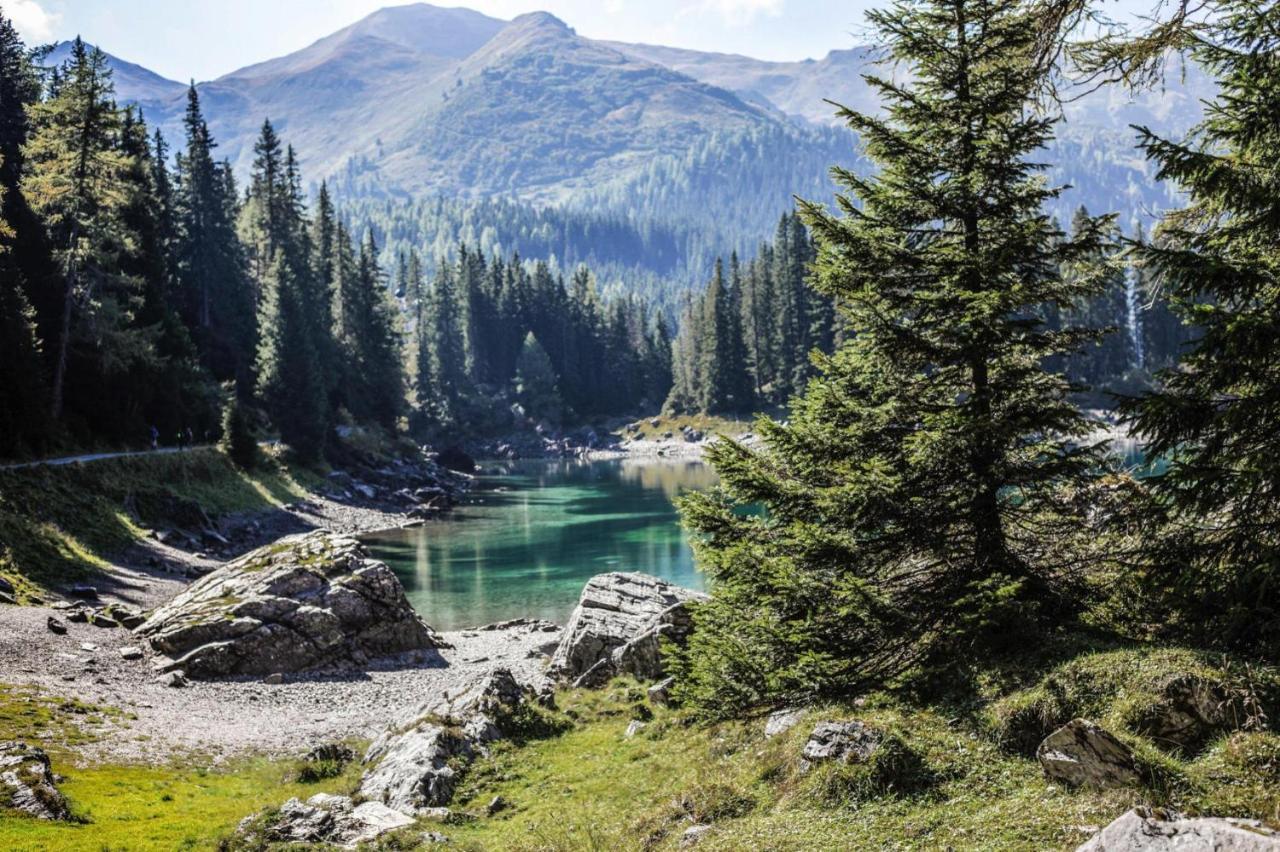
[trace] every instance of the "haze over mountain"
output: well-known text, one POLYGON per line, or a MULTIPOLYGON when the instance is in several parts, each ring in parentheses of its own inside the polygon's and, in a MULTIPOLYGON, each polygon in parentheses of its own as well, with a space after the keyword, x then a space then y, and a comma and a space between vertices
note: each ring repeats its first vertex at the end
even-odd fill
MULTIPOLYGON (((527 14, 506 22, 470 10, 419 5, 386 8, 295 53, 242 69, 199 85, 207 118, 223 155, 247 175, 254 140, 267 117, 298 151, 309 181, 329 180, 343 199, 500 198, 624 216, 638 223, 676 223, 704 230, 726 248, 743 247, 766 235, 793 196, 829 197, 828 167, 834 163, 859 167, 853 138, 837 127, 830 99, 861 110, 875 110, 878 99, 861 75, 894 73, 875 64, 876 52, 867 47, 833 51, 822 59, 783 63, 666 47, 593 41, 546 12, 527 14)), ((1053 179, 1074 185, 1054 212, 1065 219, 1076 205, 1119 210, 1125 222, 1169 204, 1170 190, 1154 182, 1147 163, 1133 148, 1133 123, 1176 134, 1193 123, 1211 86, 1194 67, 1174 85, 1133 98, 1116 89, 1102 90, 1070 104, 1054 150, 1048 154, 1053 179)), ((173 142, 180 142, 185 86, 115 58, 117 97, 136 102, 173 142)))

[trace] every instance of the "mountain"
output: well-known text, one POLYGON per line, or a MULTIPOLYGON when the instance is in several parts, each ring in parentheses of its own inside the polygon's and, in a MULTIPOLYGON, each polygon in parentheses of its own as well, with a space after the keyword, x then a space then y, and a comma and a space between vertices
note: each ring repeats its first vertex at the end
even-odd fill
MULTIPOLYGON (((564 209, 576 221, 589 214, 632 223, 638 245, 654 227, 675 227, 684 243, 702 247, 690 261, 704 264, 707 251, 752 250, 795 196, 830 199, 829 165, 865 168, 852 137, 839 126, 829 99, 863 111, 876 111, 879 101, 863 74, 892 75, 873 48, 857 47, 798 62, 770 62, 743 56, 586 39, 549 13, 532 13, 506 22, 471 11, 416 4, 384 9, 295 53, 254 65, 199 85, 208 121, 224 155, 243 177, 251 166, 253 143, 266 117, 298 152, 308 181, 328 180, 340 199, 375 201, 361 206, 375 224, 392 217, 374 215, 378 199, 499 199, 564 209)), ((1113 86, 1070 101, 1053 150, 1046 153, 1052 181, 1072 186, 1052 212, 1065 222, 1080 203, 1095 211, 1119 210, 1125 223, 1146 217, 1177 200, 1134 148, 1132 124, 1145 124, 1162 133, 1179 134, 1200 116, 1200 100, 1212 94, 1212 82, 1190 66, 1163 88, 1133 97, 1113 86)), ((184 87, 129 63, 114 59, 118 97, 137 102, 174 143, 180 142, 184 87)), ((466 229, 494 246, 513 243, 498 221, 476 221, 466 229)), ((425 235, 403 221, 389 241, 410 242, 425 235)))
MULTIPOLYGON (((117 96, 120 100, 147 105, 165 104, 185 94, 188 85, 168 79, 141 66, 107 54, 109 63, 112 69, 117 96)), ((63 64, 70 56, 73 42, 65 41, 56 44, 43 61, 46 66, 53 67, 63 64)))

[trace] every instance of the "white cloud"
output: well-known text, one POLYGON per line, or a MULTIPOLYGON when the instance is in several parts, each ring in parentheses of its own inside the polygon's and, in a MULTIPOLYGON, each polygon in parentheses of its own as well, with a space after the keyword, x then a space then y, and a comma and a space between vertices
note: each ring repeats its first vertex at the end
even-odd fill
POLYGON ((697 5, 698 11, 712 12, 720 16, 729 26, 745 26, 761 16, 773 17, 781 14, 785 0, 701 0, 697 5))
POLYGON ((54 34, 54 29, 60 20, 60 15, 46 11, 37 0, 4 0, 3 10, 21 36, 28 42, 43 42, 51 40, 54 34))

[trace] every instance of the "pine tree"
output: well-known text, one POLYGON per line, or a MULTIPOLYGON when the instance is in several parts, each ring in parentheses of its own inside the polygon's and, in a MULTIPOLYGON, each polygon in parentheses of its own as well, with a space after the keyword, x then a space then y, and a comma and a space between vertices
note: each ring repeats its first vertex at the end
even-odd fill
POLYGON ((177 219, 176 256, 178 287, 177 306, 186 324, 192 330, 204 365, 218 380, 237 380, 243 393, 248 393, 256 341, 255 299, 247 271, 245 253, 235 229, 239 206, 229 166, 218 166, 213 157, 214 141, 203 117, 196 87, 190 86, 185 116, 186 148, 178 158, 175 206, 177 219))
POLYGON ((262 284, 263 298, 260 314, 259 348, 256 369, 258 394, 283 440, 303 462, 313 462, 322 458, 325 444, 327 404, 324 379, 312 337, 308 312, 304 303, 305 284, 301 282, 295 265, 283 253, 275 259, 262 284))
POLYGON ((405 404, 403 369, 397 311, 388 291, 377 258, 377 247, 371 232, 360 249, 353 274, 349 270, 341 276, 341 318, 338 337, 345 368, 348 372, 344 400, 350 413, 359 420, 376 423, 389 431, 394 431, 405 404))
POLYGON ((563 404, 557 384, 557 377, 549 357, 533 333, 529 331, 524 340, 516 365, 514 387, 517 398, 528 417, 556 425, 560 423, 563 412, 563 404))
MULTIPOLYGON (((45 406, 42 367, 34 313, 19 282, 18 270, 12 259, 11 246, 15 233, 0 217, 0 457, 13 457, 25 451, 38 448, 42 442, 45 406)), ((6 188, 0 181, 0 210, 4 207, 6 188)))
POLYGON ((712 578, 712 601, 697 612, 698 629, 678 667, 677 688, 705 715, 732 713, 751 706, 842 695, 884 683, 905 671, 1032 639, 1034 627, 1071 616, 1076 590, 1071 537, 1081 520, 1062 489, 1086 482, 1097 454, 1072 442, 1088 426, 1067 399, 1068 384, 1042 367, 1046 355, 1075 345, 1088 334, 1047 331, 1034 313, 1039 304, 1071 304, 1096 288, 1096 275, 1060 276, 1061 265, 1095 250, 1104 221, 1072 240, 1056 239, 1041 208, 1057 193, 1038 180, 1031 156, 1048 140, 1054 121, 1032 108, 1043 77, 1033 60, 1039 28, 1018 0, 905 0, 869 16, 908 73, 909 84, 869 78, 885 104, 884 118, 841 110, 880 169, 870 178, 836 169, 845 191, 838 218, 815 204, 801 206, 818 242, 815 287, 838 303, 857 334, 833 357, 819 360, 821 371, 794 404, 789 424, 761 421, 762 451, 723 441, 710 451, 724 490, 688 497, 682 506, 701 566, 712 578))
POLYGON ((1280 612, 1273 603, 1280 578, 1280 418, 1280 353, 1275 342, 1280 323, 1280 199, 1275 187, 1280 151, 1280 125, 1275 121, 1280 78, 1280 8, 1254 0, 1230 0, 1215 6, 1214 19, 1194 35, 1193 56, 1218 77, 1220 90, 1204 121, 1186 141, 1169 141, 1142 129, 1140 146, 1159 167, 1157 178, 1175 181, 1189 195, 1189 206, 1166 216, 1152 242, 1135 248, 1140 262, 1170 298, 1174 312, 1199 334, 1177 368, 1160 374, 1160 390, 1129 409, 1130 423, 1153 457, 1169 456, 1169 470, 1154 482, 1159 503, 1146 536, 1155 553, 1147 587, 1172 605, 1168 626, 1214 644, 1261 651, 1273 658, 1280 652, 1280 612))
POLYGON ((77 340, 91 345, 125 328, 136 297, 136 283, 119 274, 116 263, 132 238, 120 214, 128 202, 129 158, 118 148, 122 116, 112 100, 113 84, 105 54, 76 40, 50 97, 29 109, 33 131, 22 152, 27 165, 22 188, 33 210, 44 219, 62 284, 57 326, 49 343, 54 355, 50 410, 55 420, 62 418, 72 357, 77 340))

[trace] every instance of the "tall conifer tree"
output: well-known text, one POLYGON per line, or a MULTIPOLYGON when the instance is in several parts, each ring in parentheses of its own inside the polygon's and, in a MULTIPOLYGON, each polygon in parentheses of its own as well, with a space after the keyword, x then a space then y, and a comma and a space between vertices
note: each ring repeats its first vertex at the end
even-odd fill
POLYGON ((1131 424, 1153 455, 1169 455, 1169 470, 1155 482, 1161 507, 1147 538, 1158 553, 1148 586, 1173 602, 1172 624, 1207 642, 1280 654, 1280 610, 1274 603, 1280 580, 1280 355, 1276 342, 1280 324, 1280 132, 1280 9, 1257 0, 1231 0, 1217 5, 1214 19, 1192 35, 1196 60, 1217 74, 1221 91, 1203 122, 1186 141, 1170 141, 1143 130, 1141 146, 1159 167, 1158 178, 1175 181, 1189 194, 1189 206, 1166 217, 1152 242, 1136 248, 1142 264, 1171 299, 1174 312, 1199 335, 1176 369, 1161 374, 1162 389, 1131 408, 1131 424))
POLYGON ((685 698, 712 716, 757 705, 850 693, 887 680, 912 667, 1012 641, 1027 642, 1037 621, 1070 617, 1075 561, 1068 542, 1080 519, 1061 489, 1084 482, 1097 456, 1071 441, 1088 427, 1067 399, 1068 384, 1042 367, 1045 356, 1080 342, 1072 331, 1048 332, 1036 318, 1036 305, 1071 303, 1093 291, 1097 276, 1060 277, 1059 268, 1094 251, 1101 222, 1069 239, 1057 239, 1041 209, 1057 192, 1043 184, 1031 159, 1049 138, 1054 121, 1032 108, 1043 77, 1035 62, 1038 30, 1026 4, 1012 0, 903 0, 869 16, 908 73, 905 84, 869 77, 885 104, 884 117, 840 111, 880 168, 873 177, 835 170, 846 191, 838 217, 811 203, 802 206, 819 244, 815 286, 839 303, 855 333, 794 404, 790 424, 761 421, 762 451, 723 441, 710 451, 725 490, 689 497, 683 507, 701 565, 713 577, 713 600, 697 613, 698 625, 677 682, 685 698), (751 504, 767 510, 750 516, 734 510, 751 504))

